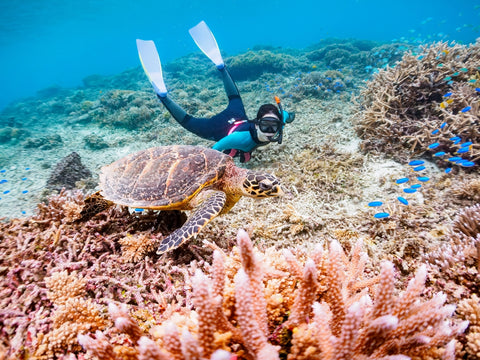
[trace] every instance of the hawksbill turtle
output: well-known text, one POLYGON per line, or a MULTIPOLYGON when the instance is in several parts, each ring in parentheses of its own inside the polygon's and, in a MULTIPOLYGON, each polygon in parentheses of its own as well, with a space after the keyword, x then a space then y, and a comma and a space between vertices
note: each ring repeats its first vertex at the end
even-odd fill
POLYGON ((273 175, 237 167, 231 157, 221 152, 200 146, 174 145, 149 148, 126 156, 101 169, 100 180, 101 196, 114 203, 130 207, 159 210, 195 210, 183 226, 170 234, 162 240, 158 248, 157 254, 161 254, 177 247, 198 234, 204 226, 216 217, 229 211, 242 196, 260 198, 280 196, 283 192, 279 180, 273 175))

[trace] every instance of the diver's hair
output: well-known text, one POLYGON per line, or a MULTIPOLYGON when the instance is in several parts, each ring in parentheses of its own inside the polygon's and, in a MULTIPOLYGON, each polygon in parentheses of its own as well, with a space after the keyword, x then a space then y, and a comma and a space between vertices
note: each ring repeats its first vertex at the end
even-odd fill
POLYGON ((282 117, 279 111, 278 107, 272 104, 264 104, 262 105, 261 105, 257 113, 257 117, 256 118, 257 120, 260 119, 267 114, 271 113, 276 115, 278 118, 278 119, 282 120, 282 117))

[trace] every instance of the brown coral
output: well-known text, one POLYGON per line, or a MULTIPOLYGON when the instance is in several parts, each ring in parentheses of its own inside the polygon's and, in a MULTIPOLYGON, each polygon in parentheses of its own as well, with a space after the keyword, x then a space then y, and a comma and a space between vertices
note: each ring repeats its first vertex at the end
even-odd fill
MULTIPOLYGON (((420 53, 407 53, 395 67, 381 69, 367 85, 362 93, 364 109, 359 112, 356 125, 358 133, 363 140, 362 146, 365 151, 375 150, 382 152, 404 161, 413 154, 421 154, 427 151, 427 146, 436 141, 440 144, 435 150, 453 153, 460 148, 449 140, 452 136, 459 136, 475 143, 480 143, 480 132, 475 124, 480 114, 480 105, 475 89, 468 81, 478 71, 477 67, 480 62, 480 42, 469 46, 441 42, 422 47, 420 53), (468 105, 470 110, 463 111, 468 105), (444 97, 448 93, 452 95, 444 97)), ((476 144, 468 157, 475 162, 480 156, 480 149, 476 144)))

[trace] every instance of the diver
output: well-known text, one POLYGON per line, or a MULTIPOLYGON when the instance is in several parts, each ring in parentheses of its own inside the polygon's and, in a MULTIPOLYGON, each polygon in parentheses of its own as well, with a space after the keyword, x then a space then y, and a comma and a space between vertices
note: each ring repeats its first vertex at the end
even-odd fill
POLYGON ((284 125, 293 121, 296 114, 283 110, 279 98, 275 97, 276 105, 270 104, 265 104, 260 107, 254 120, 249 120, 246 114, 243 103, 236 85, 226 67, 221 56, 216 40, 206 24, 202 21, 195 28, 190 29, 190 33, 198 46, 215 64, 221 75, 228 100, 228 107, 218 114, 210 118, 198 118, 190 115, 169 97, 163 79, 160 60, 153 41, 137 40, 137 46, 143 67, 158 97, 162 103, 179 124, 191 132, 205 139, 216 141, 212 149, 224 152, 233 157, 238 156, 242 163, 250 160, 252 151, 273 141, 281 145, 284 125))

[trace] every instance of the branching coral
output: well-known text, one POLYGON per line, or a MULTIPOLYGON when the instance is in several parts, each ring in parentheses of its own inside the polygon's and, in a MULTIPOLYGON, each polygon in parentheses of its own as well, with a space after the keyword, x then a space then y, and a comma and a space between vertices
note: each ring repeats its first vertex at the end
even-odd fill
POLYGON ((86 281, 74 273, 68 275, 67 271, 55 273, 50 277, 46 278, 45 282, 49 290, 47 294, 49 299, 53 301, 56 307, 53 316, 52 328, 46 334, 42 333, 38 334, 36 341, 38 342, 37 349, 34 355, 34 359, 53 359, 67 351, 78 351, 79 346, 76 340, 78 334, 83 332, 104 329, 106 326, 106 322, 100 314, 98 306, 93 303, 91 299, 86 299, 86 281))
MULTIPOLYGON (((408 159, 412 153, 421 154, 428 150, 427 146, 435 142, 440 143, 435 151, 444 151, 453 153, 460 148, 448 139, 456 135, 467 141, 471 141, 477 145, 480 141, 480 133, 476 125, 480 111, 480 104, 477 91, 478 82, 471 79, 477 75, 480 61, 480 41, 475 44, 470 46, 454 44, 438 43, 423 47, 419 54, 408 52, 396 66, 380 70, 368 84, 362 93, 363 101, 363 108, 357 116, 357 132, 364 141, 362 145, 364 150, 374 150, 383 152, 402 160, 408 159)), ((469 158, 476 162, 480 155, 480 148, 475 145, 469 154, 469 158)))
MULTIPOLYGON (((84 204, 83 195, 62 192, 58 195, 51 197, 48 204, 40 204, 37 215, 31 218, 13 220, 9 222, 0 222, 0 346, 8 349, 9 358, 21 358, 34 353, 41 357, 51 357, 69 349, 79 349, 76 338, 75 327, 87 330, 95 328, 90 323, 83 325, 72 323, 69 311, 76 308, 80 311, 77 315, 92 314, 97 306, 106 306, 106 299, 138 305, 158 314, 166 309, 168 303, 174 312, 176 304, 184 302, 185 290, 178 282, 183 281, 190 275, 188 271, 162 260, 147 258, 138 264, 129 263, 131 256, 129 250, 123 255, 119 242, 123 238, 134 238, 144 231, 143 237, 152 232, 151 238, 165 234, 180 221, 177 214, 170 214, 165 217, 149 214, 137 216, 117 208, 110 208, 89 220, 81 220, 81 210, 84 204), (53 342, 54 338, 60 339, 56 346, 53 342)), ((149 324, 151 315, 142 316, 142 324, 149 324)), ((136 257, 143 251, 141 245, 139 251, 132 251, 136 257)), ((192 261, 192 273, 195 270, 196 261, 192 261)), ((128 244, 137 249, 135 244, 128 244)))
MULTIPOLYGON (((182 336, 172 321, 160 325, 165 330, 152 332, 153 340, 146 340, 125 309, 120 311, 115 307, 110 312, 118 329, 128 335, 138 355, 135 359, 143 359, 141 352, 147 348, 159 359, 212 359, 225 353, 218 353, 224 349, 245 359, 279 359, 281 353, 291 359, 405 359, 409 357, 454 359, 454 339, 464 331, 467 322, 452 326, 449 319, 456 306, 444 305, 447 296, 437 293, 429 300, 420 300, 425 289, 426 267, 422 266, 402 294, 396 295, 394 270, 391 262, 384 262, 378 277, 361 280, 367 258, 361 250, 361 242, 355 246, 350 257, 346 256, 338 243, 332 242, 329 252, 317 248, 302 266, 299 258, 287 252, 283 261, 276 257, 263 257, 254 250, 247 234, 241 230, 238 235, 239 259, 233 259, 217 253, 209 278, 198 269, 193 280, 193 303, 195 312, 183 315, 197 320, 194 327, 183 327, 182 336), (288 293, 294 293, 282 322, 274 323, 264 315, 269 313, 265 294, 271 280, 291 278, 295 278, 290 287, 282 287, 281 296, 289 299, 288 293), (376 283, 376 289, 372 299, 368 288, 376 283), (286 271, 285 263, 290 263, 291 273, 286 271), (232 285, 234 289, 233 294, 228 291, 232 285), (225 306, 232 307, 225 312, 225 306), (225 339, 222 344, 217 339, 225 339)), ((115 358, 114 346, 107 343, 105 334, 97 333, 95 337, 81 335, 79 339, 83 346, 102 360, 115 358)), ((187 321, 176 319, 180 327, 187 321)))

